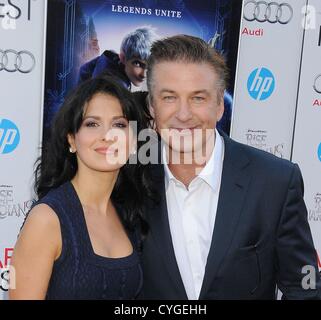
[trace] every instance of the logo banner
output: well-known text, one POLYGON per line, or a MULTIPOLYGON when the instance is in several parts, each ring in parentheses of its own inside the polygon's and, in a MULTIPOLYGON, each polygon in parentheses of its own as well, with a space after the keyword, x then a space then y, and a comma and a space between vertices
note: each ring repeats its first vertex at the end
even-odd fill
POLYGON ((42 130, 43 97, 44 77, 44 59, 46 20, 46 11, 47 1, 39 0, 22 0, 18 1, 1 1, 0 6, 0 77, 1 99, 0 126, 0 300, 7 299, 10 258, 21 226, 34 198, 32 190, 34 164, 40 153, 42 130))

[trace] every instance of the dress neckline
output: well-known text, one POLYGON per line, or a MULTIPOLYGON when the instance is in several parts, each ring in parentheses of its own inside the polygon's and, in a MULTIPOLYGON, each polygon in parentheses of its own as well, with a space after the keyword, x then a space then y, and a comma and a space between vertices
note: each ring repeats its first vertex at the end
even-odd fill
POLYGON ((123 261, 124 263, 128 262, 129 263, 132 261, 136 261, 137 253, 133 244, 126 231, 126 234, 132 246, 132 253, 124 257, 109 257, 100 255, 95 252, 91 241, 83 208, 76 190, 70 180, 66 184, 67 188, 69 189, 72 196, 76 201, 78 212, 80 213, 79 217, 85 234, 86 240, 87 243, 89 248, 89 252, 91 256, 91 258, 95 258, 98 262, 105 262, 118 264, 123 261))

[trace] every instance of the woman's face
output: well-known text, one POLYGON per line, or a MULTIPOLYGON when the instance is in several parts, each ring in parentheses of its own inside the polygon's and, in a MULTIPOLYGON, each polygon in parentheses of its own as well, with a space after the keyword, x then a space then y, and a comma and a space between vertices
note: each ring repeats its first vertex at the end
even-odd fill
POLYGON ((120 104, 117 98, 107 94, 99 93, 94 95, 85 107, 84 112, 83 121, 79 130, 74 136, 69 135, 68 140, 71 147, 76 152, 79 171, 83 166, 96 171, 106 172, 117 170, 124 165, 127 161, 130 153, 132 153, 135 147, 133 133, 126 118, 125 118, 120 104))

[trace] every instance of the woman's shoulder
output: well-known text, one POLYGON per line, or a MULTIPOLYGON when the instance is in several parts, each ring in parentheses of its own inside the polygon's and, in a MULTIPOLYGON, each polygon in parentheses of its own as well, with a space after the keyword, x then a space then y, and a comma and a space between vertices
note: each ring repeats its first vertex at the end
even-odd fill
POLYGON ((57 215, 54 209, 47 204, 45 203, 36 203, 32 208, 28 214, 25 225, 26 224, 32 224, 33 226, 41 228, 43 230, 52 230, 53 227, 58 227, 59 225, 59 220, 57 215))
POLYGON ((27 216, 34 216, 33 220, 34 219, 39 219, 40 224, 42 219, 45 221, 48 220, 48 222, 57 223, 58 219, 60 220, 62 213, 63 215, 63 210, 68 203, 68 183, 64 183, 56 188, 51 189, 47 194, 38 200, 34 202, 32 207, 27 216))

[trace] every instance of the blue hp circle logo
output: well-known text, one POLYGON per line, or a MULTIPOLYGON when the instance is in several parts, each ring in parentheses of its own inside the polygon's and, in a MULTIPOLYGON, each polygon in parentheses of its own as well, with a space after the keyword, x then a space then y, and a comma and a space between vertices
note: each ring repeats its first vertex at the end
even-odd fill
POLYGON ((321 142, 318 148, 318 158, 320 161, 321 163, 321 142))
POLYGON ((248 79, 247 85, 248 91, 251 97, 256 100, 264 100, 270 97, 274 90, 275 86, 275 79, 271 71, 265 68, 256 68, 250 75, 248 79))
POLYGON ((17 127, 14 123, 9 120, 5 119, 0 120, 0 154, 6 154, 11 152, 15 150, 19 143, 20 139, 20 135, 19 131, 17 127))

